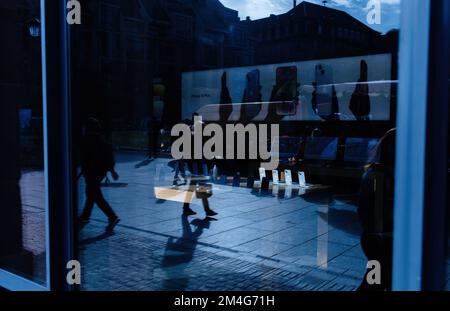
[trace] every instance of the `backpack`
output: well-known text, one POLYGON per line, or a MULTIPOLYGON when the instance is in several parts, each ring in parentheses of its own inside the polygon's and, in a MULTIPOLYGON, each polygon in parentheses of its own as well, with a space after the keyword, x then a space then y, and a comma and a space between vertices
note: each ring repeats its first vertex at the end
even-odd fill
POLYGON ((82 170, 84 175, 94 176, 101 177, 105 176, 107 172, 112 170, 115 165, 114 153, 112 144, 107 143, 104 139, 98 136, 93 136, 86 138, 83 148, 82 161, 82 170))

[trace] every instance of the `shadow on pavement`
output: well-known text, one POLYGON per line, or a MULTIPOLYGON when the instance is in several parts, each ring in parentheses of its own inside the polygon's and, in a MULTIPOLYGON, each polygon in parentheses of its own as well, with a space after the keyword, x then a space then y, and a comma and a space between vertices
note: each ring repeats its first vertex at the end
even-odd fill
POLYGON ((182 237, 178 238, 170 237, 167 242, 164 256, 161 265, 167 276, 163 283, 163 287, 162 290, 182 290, 186 289, 189 283, 189 276, 184 271, 187 265, 191 262, 200 237, 205 229, 209 229, 211 221, 217 221, 213 218, 196 219, 189 223, 188 217, 183 215, 181 218, 182 228, 182 237), (191 225, 197 228, 193 231, 191 225))
POLYGON ((79 241, 79 245, 86 245, 93 244, 93 243, 101 241, 110 237, 114 235, 114 232, 107 232, 100 234, 100 235, 89 238, 84 239, 79 241))

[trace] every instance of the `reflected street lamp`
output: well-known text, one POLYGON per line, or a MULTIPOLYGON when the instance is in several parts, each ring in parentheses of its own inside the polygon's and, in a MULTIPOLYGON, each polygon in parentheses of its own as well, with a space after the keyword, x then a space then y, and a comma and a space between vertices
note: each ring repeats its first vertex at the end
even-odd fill
POLYGON ((31 37, 40 37, 41 33, 41 24, 39 19, 35 18, 33 18, 29 23, 29 32, 31 37))

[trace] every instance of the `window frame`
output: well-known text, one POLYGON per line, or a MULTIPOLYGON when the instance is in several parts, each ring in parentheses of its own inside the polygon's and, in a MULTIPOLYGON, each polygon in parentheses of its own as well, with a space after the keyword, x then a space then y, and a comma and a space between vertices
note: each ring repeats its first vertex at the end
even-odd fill
MULTIPOLYGON (((431 0, 402 0, 399 64, 399 87, 396 180, 394 247, 393 270, 393 290, 421 290, 422 286, 425 189, 426 162, 428 86, 431 7, 431 0), (416 109, 409 109, 413 105, 416 109)), ((42 76, 44 119, 44 139, 46 194, 46 206, 47 286, 44 287, 0 269, 0 285, 10 290, 74 290, 65 281, 66 263, 75 256, 73 219, 74 215, 74 204, 71 192, 72 186, 70 115, 69 27, 66 22, 66 0, 60 0, 51 6, 45 7, 45 0, 41 0, 42 50, 42 76)))

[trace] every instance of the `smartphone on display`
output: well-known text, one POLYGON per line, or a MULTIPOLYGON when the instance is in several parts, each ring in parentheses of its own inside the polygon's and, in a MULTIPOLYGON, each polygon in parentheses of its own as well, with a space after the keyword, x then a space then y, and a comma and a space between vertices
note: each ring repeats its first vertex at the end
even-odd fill
POLYGON ((285 170, 285 181, 286 185, 291 186, 292 184, 292 174, 291 170, 285 170))
POLYGON ((298 71, 296 66, 291 66, 289 67, 281 67, 277 68, 276 75, 276 84, 277 92, 275 97, 275 101, 283 103, 277 104, 277 110, 276 108, 277 115, 286 116, 296 115, 297 104, 298 102, 298 71))
POLYGON ((253 102, 258 102, 261 100, 260 97, 260 71, 258 70, 252 70, 254 71, 250 71, 247 75, 247 81, 245 98, 244 102, 252 103, 253 102))
POLYGON ((260 168, 259 171, 260 181, 262 182, 263 180, 266 176, 266 172, 264 168, 260 168))
POLYGON ((301 187, 305 187, 307 186, 306 181, 305 173, 304 172, 300 172, 298 173, 299 185, 301 187))
POLYGON ((274 185, 278 185, 280 183, 279 179, 279 175, 277 174, 279 174, 278 170, 273 170, 272 173, 272 177, 273 183, 274 185))
POLYGON ((329 116, 333 114, 333 86, 334 82, 333 75, 333 71, 332 67, 327 65, 321 64, 317 64, 315 68, 315 78, 317 90, 316 89, 317 103, 317 114, 320 116, 329 116))

